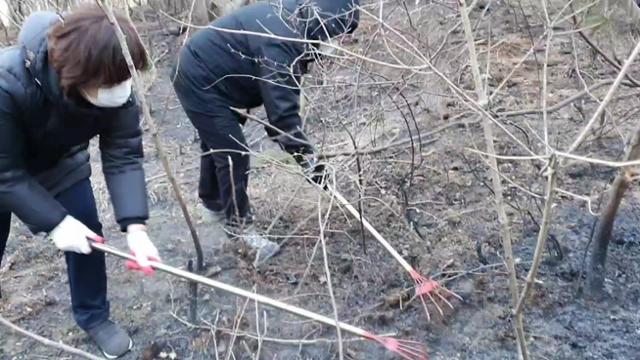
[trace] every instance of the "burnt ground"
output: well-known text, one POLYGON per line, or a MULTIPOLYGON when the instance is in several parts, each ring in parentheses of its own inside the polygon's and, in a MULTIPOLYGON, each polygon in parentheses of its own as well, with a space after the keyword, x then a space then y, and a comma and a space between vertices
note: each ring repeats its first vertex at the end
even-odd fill
MULTIPOLYGON (((469 111, 435 78, 427 76, 395 86, 384 86, 382 79, 397 79, 405 75, 372 66, 354 72, 352 61, 341 61, 327 67, 328 82, 308 90, 315 101, 306 124, 325 154, 352 150, 347 132, 356 134, 361 147, 376 148, 420 133, 425 143, 393 147, 360 157, 364 184, 363 207, 367 218, 421 273, 433 275, 464 298, 442 316, 431 306, 432 320, 428 322, 419 301, 408 299, 411 280, 368 234, 364 250, 359 224, 333 203, 325 232, 332 283, 341 320, 370 330, 426 343, 431 359, 516 359, 516 348, 510 319, 508 287, 486 162, 469 148, 485 149, 477 116, 469 111), (380 82, 352 89, 358 75, 361 82, 380 82)), ((329 211, 329 199, 303 180, 296 169, 254 122, 244 128, 254 153, 251 195, 258 225, 283 246, 279 256, 255 270, 243 248, 225 245, 224 234, 201 219, 196 209, 199 148, 195 133, 176 101, 167 78, 169 59, 182 39, 145 33, 155 41, 152 54, 160 61, 147 93, 177 177, 195 217, 205 252, 207 276, 330 316, 332 312, 321 252, 310 258, 319 233, 318 210, 329 211)), ((595 219, 585 201, 564 194, 555 199, 550 239, 533 296, 526 306, 525 327, 533 359, 638 359, 640 328, 640 195, 635 184, 629 191, 618 216, 608 259, 605 300, 591 302, 579 296, 585 268, 585 254, 595 219)), ((189 295, 186 283, 161 273, 147 278, 125 271, 122 260, 108 257, 109 287, 113 318, 129 330, 138 346, 125 359, 175 358, 180 359, 337 359, 336 332, 328 327, 210 289, 200 288, 197 323, 188 322, 189 295)), ((8 319, 40 335, 95 353, 96 349, 71 319, 63 258, 47 240, 32 237, 17 221, 2 263, 0 313, 8 319)), ((502 161, 505 192, 519 279, 523 282, 532 260, 543 205, 544 179, 540 175, 540 162, 502 161)), ((146 166, 151 203, 150 232, 166 263, 182 268, 194 255, 190 237, 147 133, 146 166)), ((494 20, 493 69, 489 87, 495 87, 544 30, 534 6, 523 6, 525 16, 500 2, 490 15, 494 20)), ((574 58, 572 37, 557 37, 549 62, 551 104, 582 90, 574 69, 579 68, 591 83, 615 77, 616 72, 575 38, 577 54, 574 58)), ((636 106, 633 87, 623 88, 609 110, 613 120, 605 122, 582 149, 582 153, 601 158, 620 159, 625 147, 620 135, 632 128, 636 106)), ((527 61, 515 72, 507 90, 495 104, 496 112, 539 108, 541 51, 536 52, 538 61, 527 61)), ((558 188, 592 198, 592 212, 600 210, 599 195, 616 173, 613 168, 570 162, 561 172, 558 188)), ((587 99, 551 113, 554 141, 564 149, 598 105, 587 99)), ((0 359, 69 358, 64 354, 0 329, 0 359)), ((467 64, 460 33, 453 31, 447 43, 451 46, 436 63, 464 89, 472 89, 470 74, 457 71, 467 64)), ((541 115, 535 113, 501 118, 509 130, 540 154, 541 115)), ((97 157, 93 156, 95 189, 107 235, 112 245, 125 249, 126 243, 114 224, 97 157)), ((331 157, 341 191, 352 201, 358 200, 357 164, 352 156, 331 157)), ((352 359, 394 359, 377 345, 346 336, 345 357, 352 359)), ((613 34, 623 34, 617 49, 624 59, 631 31, 627 23, 616 23, 613 34)), ((419 16, 413 19, 421 30, 452 27, 453 19, 430 21, 419 16)), ((525 154, 497 130, 497 152, 515 155, 525 154)), ((354 47, 364 48, 376 24, 364 22, 354 47)), ((594 33, 593 38, 605 45, 610 37, 594 33)), ((481 22, 481 11, 474 11, 473 18, 481 22)), ((384 56, 383 50, 371 50, 371 55, 384 56)), ((602 98, 607 87, 593 92, 602 98)), ((486 52, 486 42, 477 45, 486 52)), ((570 28, 564 23, 556 31, 570 28)))

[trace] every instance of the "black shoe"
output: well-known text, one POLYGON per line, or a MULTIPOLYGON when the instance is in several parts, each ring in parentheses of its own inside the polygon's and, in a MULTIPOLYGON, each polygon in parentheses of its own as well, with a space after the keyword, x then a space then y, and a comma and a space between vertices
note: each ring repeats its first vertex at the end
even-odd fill
POLYGON ((122 356, 132 349, 133 345, 133 342, 127 333, 120 327, 111 321, 108 320, 103 323, 86 331, 87 333, 99 348, 107 359, 115 359, 122 356))

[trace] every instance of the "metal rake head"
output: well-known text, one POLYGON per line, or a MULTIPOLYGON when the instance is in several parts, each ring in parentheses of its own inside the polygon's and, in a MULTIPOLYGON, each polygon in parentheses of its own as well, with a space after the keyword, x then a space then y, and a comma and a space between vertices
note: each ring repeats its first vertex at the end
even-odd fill
POLYGON ((463 300, 461 296, 445 288, 439 283, 431 278, 427 278, 421 275, 417 271, 413 270, 410 273, 416 285, 414 298, 416 297, 420 298, 422 304, 429 321, 431 317, 427 304, 426 297, 435 306, 440 315, 444 315, 443 311, 436 300, 436 298, 445 303, 449 308, 453 309, 453 305, 449 302, 443 294, 453 296, 460 300, 463 300))
POLYGON ((409 360, 428 360, 428 355, 426 347, 422 343, 414 341, 397 339, 392 337, 378 336, 367 332, 366 337, 381 344, 388 350, 399 355, 402 359, 409 360))

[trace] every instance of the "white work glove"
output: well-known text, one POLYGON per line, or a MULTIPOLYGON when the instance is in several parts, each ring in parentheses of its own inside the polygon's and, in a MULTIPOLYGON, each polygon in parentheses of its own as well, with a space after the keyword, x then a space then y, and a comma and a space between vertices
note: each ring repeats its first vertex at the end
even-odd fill
POLYGON ((127 232, 127 241, 129 248, 136 259, 136 262, 130 261, 127 263, 127 267, 131 270, 135 270, 140 271, 147 275, 150 275, 154 273, 154 269, 150 265, 150 261, 161 261, 157 249, 148 237, 146 230, 142 229, 134 229, 127 232))
POLYGON ((49 237, 54 243, 57 248, 63 251, 74 252, 83 254, 87 254, 91 253, 91 249, 88 238, 92 239, 96 241, 101 241, 102 238, 96 234, 79 221, 71 216, 67 215, 60 224, 59 224, 49 233, 49 237))

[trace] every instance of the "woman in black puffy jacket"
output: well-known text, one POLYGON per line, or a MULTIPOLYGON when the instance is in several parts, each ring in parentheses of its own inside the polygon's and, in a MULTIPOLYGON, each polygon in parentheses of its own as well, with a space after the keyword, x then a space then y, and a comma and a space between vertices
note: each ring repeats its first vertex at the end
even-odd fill
MULTIPOLYGON (((0 261, 9 235, 12 213, 35 233, 44 232, 66 256, 73 315, 77 323, 96 343, 108 359, 124 355, 132 346, 132 341, 124 330, 109 320, 109 309, 104 254, 91 250, 88 239, 100 240, 102 227, 99 220, 90 181, 91 170, 87 143, 98 135, 103 169, 118 223, 127 236, 129 247, 137 257, 140 267, 150 273, 149 259, 158 257, 158 252, 146 233, 145 222, 148 218, 147 199, 142 160, 143 156, 138 104, 132 95, 130 74, 113 29, 101 8, 95 5, 77 9, 62 17, 54 13, 40 12, 32 14, 22 27, 17 46, 0 51, 0 261)), ((134 27, 123 15, 117 15, 118 21, 125 34, 137 69, 144 69, 148 62, 144 48, 134 27)))

